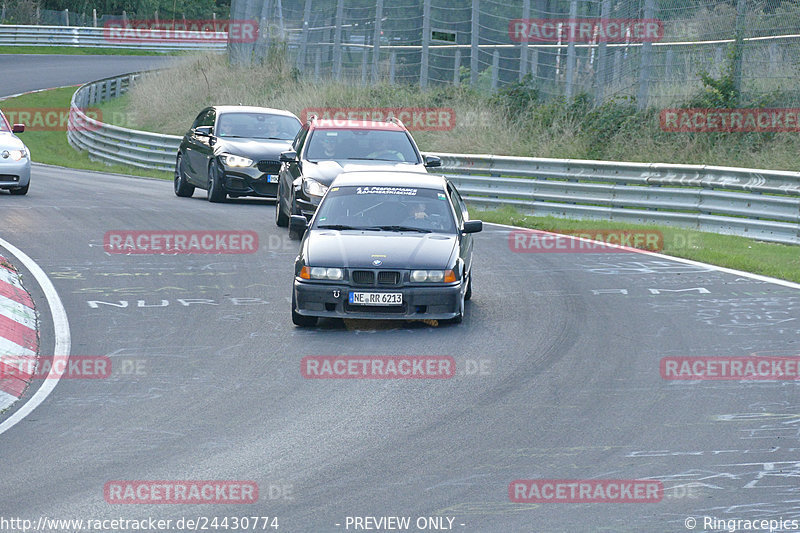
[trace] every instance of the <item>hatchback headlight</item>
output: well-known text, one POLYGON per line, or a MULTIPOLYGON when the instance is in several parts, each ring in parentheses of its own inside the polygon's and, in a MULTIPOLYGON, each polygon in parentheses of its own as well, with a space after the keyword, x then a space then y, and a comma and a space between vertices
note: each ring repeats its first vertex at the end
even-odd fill
POLYGON ((329 187, 313 179, 307 178, 303 180, 303 188, 304 192, 308 195, 321 197, 325 194, 329 187))
POLYGON ((412 282, 430 282, 434 283, 441 282, 446 282, 448 283, 457 281, 453 270, 413 270, 411 273, 410 278, 412 282))
POLYGON ((221 154, 220 159, 222 160, 223 164, 229 167, 248 167, 254 164, 254 160, 248 158, 236 155, 230 154, 221 154))

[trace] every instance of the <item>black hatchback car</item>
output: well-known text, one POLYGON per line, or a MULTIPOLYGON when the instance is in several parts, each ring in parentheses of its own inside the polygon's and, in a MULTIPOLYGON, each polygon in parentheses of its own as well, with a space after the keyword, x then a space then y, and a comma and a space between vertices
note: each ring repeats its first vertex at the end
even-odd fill
POLYGON ((292 321, 299 326, 314 326, 319 317, 397 319, 407 320, 432 319, 461 322, 465 309, 465 301, 471 298, 473 234, 482 230, 482 221, 469 221, 466 207, 456 188, 443 176, 409 172, 385 171, 360 171, 340 174, 332 183, 310 223, 303 214, 290 216, 290 229, 304 235, 296 262, 292 296, 292 321))
POLYGON ((202 110, 183 139, 176 158, 174 185, 175 195, 183 197, 191 197, 196 187, 207 190, 208 201, 222 202, 227 196, 236 197, 245 196, 276 197, 278 188, 279 154, 291 148, 291 143, 302 124, 295 115, 287 111, 258 107, 232 106, 214 106, 202 110))

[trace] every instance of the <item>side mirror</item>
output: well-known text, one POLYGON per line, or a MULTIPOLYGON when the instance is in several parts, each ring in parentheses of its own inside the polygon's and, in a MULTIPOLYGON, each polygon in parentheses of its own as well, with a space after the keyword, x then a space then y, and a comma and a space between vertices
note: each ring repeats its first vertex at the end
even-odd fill
POLYGON ((202 126, 195 128, 194 132, 196 136, 203 137, 209 137, 211 136, 213 131, 213 127, 211 126, 202 126))
POLYGON ((21 133, 25 131, 25 125, 23 124, 13 124, 12 129, 12 133, 21 133))
POLYGON ((465 221, 463 226, 462 233, 467 234, 481 232, 482 230, 482 221, 478 220, 474 220, 472 221, 465 221))
POLYGON ((289 222, 289 233, 290 239, 299 240, 305 233, 307 229, 308 225, 308 221, 305 216, 301 215, 291 215, 289 222))
POLYGON ((424 156, 424 166, 428 168, 435 167, 441 167, 441 159, 437 156, 433 156, 428 155, 424 156))
POLYGON ((286 151, 279 154, 279 161, 283 163, 284 162, 292 162, 296 160, 297 156, 296 152, 292 151, 286 151))

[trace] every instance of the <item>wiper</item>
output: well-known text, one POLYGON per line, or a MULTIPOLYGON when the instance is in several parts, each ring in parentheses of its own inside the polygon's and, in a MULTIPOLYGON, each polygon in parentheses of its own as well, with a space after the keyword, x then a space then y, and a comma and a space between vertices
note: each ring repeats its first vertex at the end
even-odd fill
POLYGON ((345 230, 358 230, 367 229, 369 228, 357 227, 340 224, 324 224, 316 226, 319 229, 327 229, 340 230, 338 231, 345 230))
POLYGON ((407 231, 425 233, 431 233, 432 230, 415 227, 406 226, 398 225, 385 225, 381 226, 376 226, 363 229, 374 229, 386 231, 394 231, 398 232, 403 231, 407 231))

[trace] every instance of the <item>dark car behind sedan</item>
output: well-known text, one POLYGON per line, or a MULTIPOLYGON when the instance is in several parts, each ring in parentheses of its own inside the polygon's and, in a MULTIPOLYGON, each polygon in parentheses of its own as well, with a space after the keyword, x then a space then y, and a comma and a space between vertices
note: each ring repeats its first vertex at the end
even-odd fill
POLYGON ((182 140, 176 159, 174 187, 176 195, 184 197, 192 196, 196 187, 207 190, 208 200, 214 202, 223 201, 226 197, 255 196, 274 198, 277 194, 280 153, 290 148, 292 140, 301 126, 299 119, 290 112, 268 108, 239 106, 214 106, 202 110, 182 140))
POLYGON ((341 174, 334 180, 309 224, 304 214, 290 216, 290 229, 304 236, 296 262, 292 296, 292 319, 297 326, 313 326, 319 317, 398 319, 410 320, 433 319, 460 322, 464 315, 465 303, 471 296, 473 233, 481 231, 482 221, 470 221, 465 204, 456 189, 445 177, 414 172, 360 171, 341 174))

